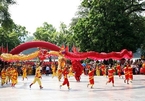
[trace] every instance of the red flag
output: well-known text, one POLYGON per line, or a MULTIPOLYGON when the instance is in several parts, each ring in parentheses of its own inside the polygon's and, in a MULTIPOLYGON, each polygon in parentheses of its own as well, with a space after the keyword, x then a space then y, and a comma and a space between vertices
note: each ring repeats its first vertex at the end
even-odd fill
POLYGON ((2 52, 3 53, 7 53, 7 49, 3 47, 2 52))
POLYGON ((69 51, 69 47, 67 46, 66 45, 65 51, 69 51))
POLYGON ((4 48, 2 43, 2 46, 0 48, 0 53, 3 53, 4 48))
POLYGON ((63 49, 65 49, 65 46, 63 45, 60 47, 63 49))
POLYGON ((2 53, 2 47, 0 45, 0 53, 2 53))
POLYGON ((76 47, 74 46, 73 45, 72 50, 75 54, 77 51, 76 47))

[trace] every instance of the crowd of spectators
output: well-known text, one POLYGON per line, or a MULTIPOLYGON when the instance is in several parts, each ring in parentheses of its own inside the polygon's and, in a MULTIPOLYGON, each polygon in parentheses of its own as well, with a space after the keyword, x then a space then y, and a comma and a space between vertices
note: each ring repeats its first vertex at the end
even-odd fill
MULTIPOLYGON (((142 68, 143 60, 139 59, 132 61, 134 60, 129 60, 123 59, 119 61, 111 60, 96 61, 92 60, 88 61, 81 61, 82 66, 83 66, 85 76, 86 74, 87 76, 89 69, 88 70, 87 65, 91 65, 92 68, 96 68, 98 66, 102 66, 100 65, 104 64, 106 69, 106 74, 110 64, 114 66, 114 69, 116 69, 116 64, 119 62, 122 69, 122 74, 125 74, 123 73, 123 69, 124 67, 126 62, 128 62, 131 66, 133 69, 133 73, 134 75, 141 74, 140 71, 141 66, 142 68)), ((52 62, 44 62, 44 64, 41 71, 43 73, 41 74, 45 74, 47 75, 52 74, 51 63, 52 62)), ((26 61, 28 62, 24 62, 28 65, 28 71, 27 69, 28 75, 35 75, 35 71, 36 67, 35 62, 30 61, 26 61)), ((19 75, 22 75, 22 72, 21 67, 22 67, 21 63, 15 63, 15 67, 17 68, 19 75)), ((100 75, 102 75, 101 70, 99 67, 100 73, 100 75)), ((55 62, 56 68, 57 70, 57 62, 55 62)), ((0 66, 0 71, 2 67, 2 63, 0 66)), ((115 73, 116 75, 117 73, 117 69, 115 73)), ((95 74, 96 76, 96 71, 95 74)))
POLYGON ((139 59, 133 60, 127 59, 123 59, 118 61, 113 60, 109 60, 97 61, 91 61, 87 63, 84 63, 82 64, 84 68, 84 73, 87 74, 89 70, 87 67, 87 65, 91 65, 92 68, 96 68, 97 66, 100 68, 98 68, 100 71, 100 75, 102 75, 101 66, 103 64, 104 64, 106 69, 106 73, 107 73, 107 69, 108 71, 110 65, 114 65, 113 66, 116 72, 115 73, 117 76, 117 71, 116 67, 117 63, 119 63, 121 67, 121 71, 122 69, 121 73, 124 74, 123 68, 124 68, 126 63, 129 63, 130 65, 133 69, 133 73, 134 75, 138 75, 141 74, 140 71, 141 68, 144 60, 139 59))

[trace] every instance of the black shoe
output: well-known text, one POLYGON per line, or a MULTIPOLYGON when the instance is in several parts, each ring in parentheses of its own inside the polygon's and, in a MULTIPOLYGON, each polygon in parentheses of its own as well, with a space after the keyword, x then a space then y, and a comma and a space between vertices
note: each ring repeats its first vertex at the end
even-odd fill
POLYGON ((41 87, 40 85, 40 89, 43 89, 42 85, 41 87))

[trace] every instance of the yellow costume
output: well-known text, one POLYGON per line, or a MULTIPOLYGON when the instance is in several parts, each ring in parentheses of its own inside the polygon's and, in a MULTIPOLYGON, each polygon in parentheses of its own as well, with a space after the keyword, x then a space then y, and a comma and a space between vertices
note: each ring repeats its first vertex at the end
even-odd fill
POLYGON ((1 72, 1 85, 3 86, 6 82, 6 68, 3 68, 1 72))
POLYGON ((73 69, 72 71, 72 66, 70 66, 69 71, 69 72, 68 76, 71 77, 69 76, 74 76, 73 69))
POLYGON ((62 77, 62 70, 65 66, 66 64, 66 60, 63 54, 64 49, 63 48, 59 51, 61 52, 54 51, 50 51, 49 54, 56 55, 58 56, 58 67, 57 72, 58 80, 60 81, 62 77))
POLYGON ((51 66, 52 72, 52 79, 55 75, 56 77, 56 68, 54 62, 51 66))
POLYGON ((96 75, 99 76, 100 76, 100 69, 98 65, 96 67, 96 75))
POLYGON ((22 76, 22 80, 24 80, 24 78, 27 78, 27 68, 25 64, 22 68, 23 75, 22 76))
POLYGON ((37 66, 35 74, 35 77, 33 81, 30 85, 30 89, 31 87, 34 83, 38 82, 40 89, 42 89, 43 88, 41 82, 40 78, 42 78, 41 75, 41 66, 37 66))
POLYGON ((11 74, 12 72, 11 77, 12 85, 11 86, 13 87, 17 84, 18 80, 17 81, 18 77, 18 73, 16 69, 17 68, 12 67, 11 70, 11 74))
POLYGON ((6 84, 11 81, 11 77, 12 71, 11 72, 12 69, 11 68, 13 67, 9 66, 6 70, 6 84))

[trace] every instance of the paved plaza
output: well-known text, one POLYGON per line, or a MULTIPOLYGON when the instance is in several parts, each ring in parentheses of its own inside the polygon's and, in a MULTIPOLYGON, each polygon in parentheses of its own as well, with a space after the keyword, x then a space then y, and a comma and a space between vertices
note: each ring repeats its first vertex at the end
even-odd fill
POLYGON ((123 79, 119 79, 117 75, 115 75, 115 88, 114 86, 113 88, 111 83, 105 84, 107 80, 107 78, 102 76, 95 76, 95 84, 93 89, 89 88, 87 88, 88 80, 88 76, 82 75, 81 80, 81 82, 76 82, 73 76, 69 78, 70 84, 70 90, 68 90, 66 85, 64 86, 60 89, 59 86, 62 82, 63 80, 62 78, 61 82, 58 82, 57 77, 52 78, 50 74, 49 76, 43 75, 42 78, 42 84, 44 88, 40 90, 37 82, 31 88, 30 90, 29 86, 32 81, 33 81, 34 77, 33 75, 30 76, 28 76, 28 80, 24 79, 26 80, 22 81, 22 77, 20 75, 18 79, 18 83, 15 87, 15 88, 10 87, 10 84, 0 87, 0 101, 145 101, 145 75, 134 75, 134 79, 132 83, 128 84, 124 83, 124 81, 123 79))

